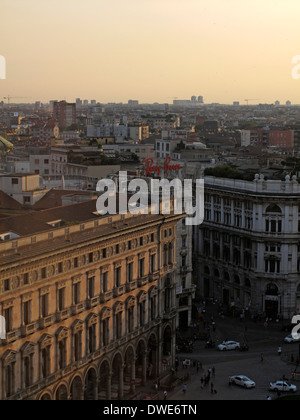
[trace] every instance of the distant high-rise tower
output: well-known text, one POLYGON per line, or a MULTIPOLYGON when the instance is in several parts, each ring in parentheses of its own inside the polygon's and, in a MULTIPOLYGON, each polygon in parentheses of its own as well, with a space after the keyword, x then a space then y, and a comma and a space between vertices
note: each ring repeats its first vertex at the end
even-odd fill
POLYGON ((74 103, 68 103, 65 101, 54 101, 53 104, 53 117, 56 121, 58 123, 59 127, 68 127, 76 123, 76 104, 74 103))
POLYGON ((196 102, 197 100, 196 96, 192 96, 191 99, 192 102, 196 102))
POLYGON ((204 103, 203 96, 198 96, 198 103, 204 104, 202 103, 204 103))

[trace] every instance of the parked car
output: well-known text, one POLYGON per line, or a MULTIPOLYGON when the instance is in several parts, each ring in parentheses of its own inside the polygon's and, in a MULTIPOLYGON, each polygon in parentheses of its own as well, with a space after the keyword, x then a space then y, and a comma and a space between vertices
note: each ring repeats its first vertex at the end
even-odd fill
POLYGON ((296 337, 295 339, 294 336, 292 334, 290 335, 286 337, 285 336, 284 342, 288 344, 299 342, 300 342, 300 337, 298 338, 296 337))
POLYGON ((297 392, 297 387, 294 385, 290 384, 286 381, 284 381, 280 380, 282 381, 278 381, 271 383, 270 384, 270 390, 272 391, 279 392, 277 391, 286 392, 297 392))
POLYGON ((247 377, 243 375, 238 375, 240 376, 234 376, 230 377, 230 381, 232 385, 233 384, 243 387, 247 389, 255 388, 256 387, 256 383, 247 377))
POLYGON ((226 341, 224 342, 218 346, 218 349, 221 351, 236 350, 240 349, 240 343, 239 343, 235 341, 226 341))

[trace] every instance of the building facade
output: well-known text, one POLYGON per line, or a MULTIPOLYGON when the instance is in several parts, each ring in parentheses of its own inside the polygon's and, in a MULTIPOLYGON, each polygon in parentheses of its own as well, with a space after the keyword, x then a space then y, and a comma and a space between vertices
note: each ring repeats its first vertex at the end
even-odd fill
POLYGON ((198 285, 201 296, 214 298, 225 305, 265 315, 274 319, 279 316, 291 320, 294 313, 300 313, 300 243, 299 239, 300 225, 300 187, 294 176, 292 181, 288 175, 285 181, 265 181, 263 176, 256 175, 255 180, 251 182, 210 177, 205 177, 205 222, 199 227, 195 228, 195 260, 197 267, 198 285))
POLYGON ((294 130, 281 130, 259 129, 254 130, 241 130, 241 146, 244 147, 252 146, 259 147, 265 147, 269 146, 285 148, 294 148, 294 130))
POLYGON ((142 216, 120 215, 101 217, 96 214, 96 200, 24 216, 1 223, 0 232, 7 228, 14 231, 19 237, 14 239, 10 237, 0 243, 0 312, 6 323, 6 339, 0 342, 0 399, 77 400, 84 399, 99 400, 124 399, 135 393, 148 379, 155 380, 169 370, 175 359, 176 301, 176 226, 182 216, 174 215, 165 216, 155 215, 142 216))
POLYGON ((53 116, 54 120, 58 123, 59 127, 62 128, 68 127, 74 124, 76 124, 76 103, 68 103, 65 101, 54 101, 53 104, 53 116))

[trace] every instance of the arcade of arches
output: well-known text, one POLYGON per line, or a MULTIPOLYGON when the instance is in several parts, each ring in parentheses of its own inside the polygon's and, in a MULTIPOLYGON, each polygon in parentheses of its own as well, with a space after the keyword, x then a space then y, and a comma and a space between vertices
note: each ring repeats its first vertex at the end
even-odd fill
POLYGON ((130 343, 126 348, 120 348, 114 352, 89 364, 82 369, 77 370, 73 375, 62 381, 52 388, 47 389, 38 395, 37 399, 42 400, 121 400, 135 394, 141 386, 146 385, 148 380, 154 381, 161 375, 164 369, 165 360, 172 364, 175 356, 173 353, 174 344, 172 331, 172 327, 168 324, 158 328, 162 334, 162 340, 158 340, 159 332, 154 331, 150 332, 148 336, 143 338, 140 337, 136 343, 130 343))

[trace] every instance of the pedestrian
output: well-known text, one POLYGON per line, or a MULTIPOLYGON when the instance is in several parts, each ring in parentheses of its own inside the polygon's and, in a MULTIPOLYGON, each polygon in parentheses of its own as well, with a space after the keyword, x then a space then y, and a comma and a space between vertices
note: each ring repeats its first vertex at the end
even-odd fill
POLYGON ((164 394, 164 400, 168 399, 167 398, 167 392, 165 389, 164 394))
POLYGON ((185 384, 184 383, 183 389, 183 393, 186 394, 187 389, 187 385, 185 384))
POLYGON ((281 356, 282 352, 282 348, 280 347, 278 347, 278 355, 281 356))
POLYGON ((214 384, 215 383, 211 382, 211 394, 215 393, 214 392, 214 384))
POLYGON ((213 365, 212 372, 213 378, 215 378, 215 368, 213 365))
POLYGON ((200 381, 201 383, 201 389, 205 388, 204 387, 204 379, 202 376, 200 381))

